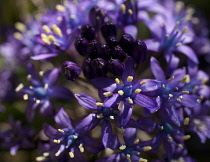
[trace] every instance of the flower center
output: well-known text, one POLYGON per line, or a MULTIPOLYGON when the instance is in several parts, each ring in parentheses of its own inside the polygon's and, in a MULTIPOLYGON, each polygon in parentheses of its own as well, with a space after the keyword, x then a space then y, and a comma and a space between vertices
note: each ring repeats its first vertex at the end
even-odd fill
POLYGON ((174 132, 174 128, 168 123, 167 122, 163 122, 161 125, 162 132, 166 134, 170 134, 174 132))
POLYGON ((108 117, 113 115, 113 108, 109 107, 102 107, 101 112, 104 117, 108 117))
POLYGON ((35 94, 38 99, 42 99, 46 97, 47 93, 45 89, 42 87, 39 87, 35 88, 34 92, 35 90, 35 94))
POLYGON ((122 91, 124 92, 123 96, 127 98, 127 97, 131 97, 132 93, 133 94, 132 90, 133 92, 132 86, 123 86, 122 91))

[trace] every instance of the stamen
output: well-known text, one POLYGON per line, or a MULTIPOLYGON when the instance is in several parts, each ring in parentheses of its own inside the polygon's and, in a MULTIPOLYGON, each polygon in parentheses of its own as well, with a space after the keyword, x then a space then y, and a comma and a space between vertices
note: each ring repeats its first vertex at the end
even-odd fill
POLYGON ((55 24, 52 25, 53 32, 57 35, 61 37, 63 37, 61 29, 55 24))
POLYGON ((190 81, 190 76, 187 74, 182 78, 181 83, 189 83, 190 81))
POLYGON ((203 79, 202 82, 202 84, 206 84, 208 81, 208 79, 203 79))
POLYGON ((182 149, 184 148, 182 144, 178 144, 178 147, 182 149))
POLYGON ((138 155, 140 155, 140 152, 135 153, 138 155))
POLYGON ((196 86, 193 88, 193 93, 195 93, 198 89, 200 87, 196 86))
POLYGON ((191 138, 191 136, 190 135, 186 135, 182 137, 183 140, 187 140, 191 138))
POLYGON ((146 159, 140 158, 139 162, 147 162, 149 160, 146 159))
POLYGON ((44 90, 45 92, 48 88, 48 84, 45 84, 44 86, 44 90))
POLYGON ((75 19, 76 17, 76 15, 71 14, 70 17, 71 19, 75 19))
POLYGON ((47 157, 51 154, 49 152, 45 152, 44 151, 43 156, 47 157))
POLYGON ((180 42, 176 44, 177 47, 182 45, 182 43, 180 42))
POLYGON ((162 130, 165 128, 162 126, 159 128, 162 130))
POLYGON ((120 8, 123 14, 127 13, 126 12, 126 8, 125 4, 121 4, 120 8))
POLYGON ((162 84, 162 88, 165 88, 165 84, 162 84))
POLYGON ((102 94, 106 97, 108 97, 112 95, 114 94, 111 92, 105 92, 102 94))
POLYGON ((123 145, 118 148, 121 150, 125 150, 126 149, 126 145, 123 145))
POLYGON ((133 77, 132 76, 128 76, 127 78, 127 82, 132 82, 133 81, 133 77))
POLYGON ((13 34, 14 38, 15 38, 19 40, 22 40, 23 39, 23 35, 21 33, 17 32, 16 32, 13 34))
POLYGON ((133 104, 133 101, 129 96, 128 101, 130 104, 133 104))
POLYGON ((18 92, 25 86, 21 83, 16 87, 15 91, 18 92))
POLYGON ((38 156, 40 157, 36 157, 36 161, 39 161, 37 162, 42 161, 46 160, 46 157, 42 156, 38 156))
POLYGON ((63 18, 59 16, 58 18, 57 16, 57 21, 62 21, 63 18))
POLYGON ((182 91, 183 94, 189 94, 189 91, 182 91))
POLYGON ((20 31, 22 32, 26 31, 27 28, 26 25, 20 22, 16 22, 18 23, 15 23, 15 28, 20 31))
POLYGON ((127 153, 126 157, 129 161, 130 158, 130 155, 128 154, 127 153))
POLYGON ((58 4, 57 6, 56 4, 56 9, 61 12, 64 12, 65 11, 65 7, 62 5, 58 4))
POLYGON ((40 100, 36 100, 36 103, 39 104, 40 102, 40 100))
POLYGON ((117 77, 115 80, 116 84, 120 84, 120 81, 117 77))
POLYGON ((182 30, 182 34, 186 33, 188 31, 188 27, 186 27, 182 30))
POLYGON ((59 132, 64 133, 65 133, 62 129, 58 129, 59 132))
POLYGON ((110 119, 114 119, 114 116, 110 116, 110 119))
POLYGON ((28 75, 27 76, 27 80, 30 80, 32 76, 30 74, 28 75))
POLYGON ((168 38, 169 38, 169 34, 166 34, 165 37, 168 38))
POLYGON ((42 71, 40 71, 39 74, 41 77, 43 76, 44 72, 42 71))
POLYGON ((54 139, 53 142, 58 144, 62 141, 59 140, 54 139))
POLYGON ((122 96, 124 93, 124 91, 123 90, 120 90, 119 89, 118 94, 122 96))
POLYGON ((131 16, 133 13, 134 12, 130 9, 128 9, 128 12, 131 16))
POLYGON ((51 43, 48 38, 42 38, 43 43, 47 44, 48 45, 52 44, 51 43))
POLYGON ((24 94, 23 97, 24 100, 28 100, 28 94, 24 94))
POLYGON ((103 106, 103 103, 99 102, 98 103, 97 101, 96 106, 103 106))
POLYGON ((70 158, 74 158, 74 153, 73 152, 69 152, 69 154, 70 158))
POLYGON ((179 98, 177 98, 177 101, 181 102, 181 99, 179 98))
POLYGON ((141 85, 145 84, 147 82, 145 81, 141 81, 140 84, 141 85))
POLYGON ((55 155, 55 156, 59 156, 61 152, 59 149, 56 154, 55 155))
POLYGON ((103 115, 101 114, 97 115, 96 117, 99 119, 103 118, 103 115))
POLYGON ((44 33, 50 34, 51 32, 50 28, 48 27, 50 26, 44 25, 43 24, 42 29, 46 32, 44 33))
POLYGON ((147 151, 149 151, 153 148, 150 146, 146 146, 142 148, 144 149, 142 150, 147 151))
POLYGON ((177 1, 175 7, 175 12, 178 13, 179 13, 182 8, 184 7, 184 3, 181 1, 177 1))
POLYGON ((169 94, 169 97, 172 98, 174 96, 171 94, 169 94))
POLYGON ((137 138, 134 142, 134 144, 138 144, 140 140, 138 139, 137 138))
POLYGON ((172 76, 172 77, 168 79, 168 81, 172 81, 174 78, 174 76, 172 76))
POLYGON ((123 101, 120 101, 119 105, 118 106, 118 110, 121 111, 123 106, 123 101))
POLYGON ((53 35, 49 35, 48 37, 49 41, 53 43, 57 41, 56 40, 54 36, 53 35))
POLYGON ((173 140, 173 138, 169 136, 168 138, 171 143, 173 140))
POLYGON ((73 134, 73 138, 76 139, 79 137, 75 135, 74 136, 73 134))
POLYGON ((81 153, 85 152, 84 151, 84 148, 82 144, 80 144, 79 147, 81 153))
POLYGON ((141 89, 137 89, 133 92, 136 94, 139 94, 142 90, 141 89))
POLYGON ((184 125, 188 125, 189 124, 189 120, 190 120, 187 116, 184 120, 184 125))

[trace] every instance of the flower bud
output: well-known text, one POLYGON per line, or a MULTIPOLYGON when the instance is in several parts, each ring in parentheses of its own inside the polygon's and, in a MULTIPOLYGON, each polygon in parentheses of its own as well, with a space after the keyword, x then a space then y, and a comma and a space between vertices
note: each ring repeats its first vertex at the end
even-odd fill
POLYGON ((69 61, 66 61, 62 64, 61 69, 62 75, 67 79, 73 81, 75 81, 77 77, 81 74, 81 70, 78 66, 78 65, 74 63, 69 61))
POLYGON ((114 36, 111 36, 107 38, 106 41, 107 45, 111 48, 112 48, 118 45, 119 44, 119 40, 114 36))
POLYGON ((104 38, 106 39, 111 36, 116 36, 117 32, 116 26, 115 26, 113 22, 107 22, 104 24, 103 25, 101 28, 101 32, 104 38))
POLYGON ((96 40, 92 40, 88 45, 87 48, 87 52, 90 58, 93 59, 98 57, 97 47, 100 45, 96 40))
POLYGON ((99 44, 97 48, 98 56, 98 57, 103 58, 105 60, 109 60, 111 58, 110 51, 109 47, 105 44, 100 44, 100 46, 99 44))
POLYGON ((122 62, 125 60, 126 56, 126 54, 119 45, 115 47, 114 48, 112 51, 112 58, 120 60, 122 62))
POLYGON ((94 7, 90 10, 89 14, 89 18, 90 22, 95 28, 95 29, 99 30, 104 22, 105 15, 103 10, 96 7, 94 7))
POLYGON ((147 57, 148 53, 147 51, 147 47, 143 40, 138 39, 134 44, 134 46, 132 54, 131 54, 137 64, 144 62, 147 57))
POLYGON ((86 58, 83 62, 82 67, 83 72, 85 77, 89 79, 93 79, 94 77, 93 78, 93 73, 91 69, 91 59, 90 58, 86 58))
POLYGON ((78 38, 75 42, 75 48, 79 54, 83 56, 87 56, 88 54, 87 50, 88 42, 85 38, 78 38))
POLYGON ((93 59, 91 62, 91 67, 95 75, 95 77, 98 77, 105 76, 108 70, 107 69, 106 61, 104 59, 100 58, 95 58, 97 59, 93 59))
POLYGON ((124 66, 118 59, 111 59, 110 61, 109 59, 108 66, 108 70, 113 74, 119 76, 121 76, 123 72, 124 66))
POLYGON ((133 37, 129 34, 126 34, 122 35, 122 36, 120 40, 120 45, 124 51, 129 53, 130 54, 131 53, 133 49, 134 41, 133 37))
POLYGON ((89 41, 93 40, 95 37, 95 30, 93 26, 89 25, 83 25, 81 29, 81 33, 82 37, 88 40, 89 41))

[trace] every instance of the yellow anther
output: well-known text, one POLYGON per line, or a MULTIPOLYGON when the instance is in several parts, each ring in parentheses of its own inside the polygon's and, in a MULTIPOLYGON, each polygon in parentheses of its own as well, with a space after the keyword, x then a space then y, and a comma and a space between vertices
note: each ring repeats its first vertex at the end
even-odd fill
POLYGON ((55 156, 59 156, 61 152, 60 151, 59 149, 56 154, 55 155, 55 156))
POLYGON ((128 98, 128 102, 131 104, 133 104, 133 100, 130 98, 128 98))
POLYGON ((125 4, 121 4, 120 8, 123 14, 127 13, 126 12, 126 8, 125 4))
POLYGON ((49 41, 53 43, 57 41, 56 40, 54 36, 53 35, 49 35, 48 38, 49 41))
POLYGON ((208 81, 208 79, 203 79, 202 82, 202 84, 206 84, 208 81))
POLYGON ((43 76, 44 72, 42 71, 40 71, 39 74, 41 77, 43 76))
POLYGON ((198 89, 200 87, 196 86, 193 88, 193 93, 195 93, 198 89))
POLYGON ((172 98, 174 96, 171 94, 169 94, 169 97, 172 98))
POLYGON ((182 8, 184 7, 184 3, 181 1, 177 1, 175 7, 175 12, 178 13, 179 13, 182 8))
POLYGON ((184 120, 184 125, 188 125, 189 124, 189 120, 190 120, 187 116, 184 120))
POLYGON ((171 143, 173 140, 173 138, 169 136, 168 138, 171 143))
POLYGON ((120 84, 120 81, 117 77, 115 80, 116 84, 120 84))
POLYGON ((50 28, 48 27, 50 26, 44 25, 43 24, 42 29, 46 32, 44 33, 50 34, 51 32, 50 28))
POLYGON ((27 76, 27 80, 30 80, 32 76, 30 74, 28 75, 27 76))
POLYGON ((59 132, 64 133, 65 133, 62 129, 58 129, 59 132))
POLYGON ((36 100, 36 103, 39 104, 40 102, 40 100, 36 100))
POLYGON ((188 31, 188 27, 185 27, 182 31, 183 34, 187 32, 188 31))
POLYGON ((61 29, 55 24, 52 25, 53 32, 57 35, 61 37, 63 37, 61 29))
POLYGON ((49 85, 47 84, 45 84, 44 87, 44 91, 46 91, 48 89, 49 85))
POLYGON ((184 148, 182 144, 178 144, 178 147, 182 149, 184 148))
POLYGON ((39 161, 37 162, 41 161, 39 162, 46 160, 46 157, 42 156, 38 156, 37 158, 36 156, 36 161, 39 161))
POLYGON ((121 111, 123 106, 123 101, 120 101, 119 105, 118 106, 118 110, 121 111))
POLYGON ((192 23, 195 24, 199 24, 200 20, 196 17, 193 17, 192 19, 192 23))
POLYGON ((42 33, 41 36, 41 38, 48 38, 48 36, 46 34, 42 33))
POLYGON ((131 16, 133 13, 134 12, 130 9, 128 9, 128 12, 131 16))
POLYGON ((58 144, 62 141, 59 140, 54 139, 53 142, 58 144))
POLYGON ((18 92, 25 86, 21 83, 16 87, 15 91, 18 92))
POLYGON ((103 118, 103 115, 101 114, 97 115, 96 117, 99 119, 103 118))
POLYGON ((146 146, 142 148, 144 149, 142 150, 147 151, 149 151, 153 148, 150 146, 146 146))
POLYGON ((110 119, 114 119, 114 116, 110 116, 110 119))
POLYGON ((162 88, 165 88, 165 84, 162 84, 162 88))
POLYGON ((178 43, 176 43, 176 45, 177 47, 182 45, 182 43, 180 42, 178 43))
POLYGON ((126 149, 126 145, 123 145, 118 148, 121 150, 125 150, 126 149))
POLYGON ((142 85, 146 83, 145 79, 144 81, 142 81, 141 80, 140 85, 142 85))
POLYGON ((28 94, 24 94, 23 97, 24 100, 28 100, 28 94))
POLYGON ((48 45, 52 44, 51 43, 48 38, 42 38, 43 43, 47 44, 48 45))
POLYGON ((137 138, 134 142, 134 144, 138 144, 140 140, 138 139, 137 138))
POLYGON ((177 98, 177 101, 181 102, 181 99, 179 98, 177 98))
POLYGON ((135 153, 138 155, 140 155, 140 152, 135 153))
POLYGON ((74 136, 73 134, 73 138, 76 139, 79 137, 75 135, 74 136))
POLYGON ((166 34, 165 37, 168 38, 169 38, 169 34, 166 34))
POLYGON ((17 32, 16 32, 13 34, 14 38, 15 38, 19 40, 22 40, 23 39, 23 35, 21 33, 17 32))
POLYGON ((84 148, 82 144, 80 144, 79 147, 81 153, 85 152, 84 151, 84 148))
POLYGON ((127 78, 127 82, 132 82, 133 81, 133 77, 132 76, 128 76, 127 78))
POLYGON ((114 94, 111 92, 105 92, 102 94, 106 97, 108 97, 112 95, 114 94))
POLYGON ((147 162, 149 160, 146 159, 140 158, 139 162, 147 162))
POLYGON ((118 94, 122 96, 124 93, 124 91, 123 90, 120 90, 119 89, 118 94))
POLYGON ((57 21, 62 21, 63 18, 59 16, 58 18, 57 16, 57 21))
POLYGON ((47 157, 51 155, 50 154, 49 152, 45 152, 44 151, 43 156, 47 157))
POLYGON ((97 101, 96 106, 103 106, 103 103, 99 102, 98 103, 97 101))
POLYGON ((18 23, 15 23, 15 28, 20 31, 23 32, 27 29, 26 25, 20 22, 16 22, 18 23))
POLYGON ((57 6, 56 4, 56 9, 61 12, 64 12, 66 10, 64 6, 59 4, 57 6))
POLYGON ((137 89, 133 92, 136 94, 139 94, 142 90, 141 89, 137 89))
POLYGON ((189 83, 190 81, 190 76, 188 74, 186 75, 182 78, 181 83, 189 83))
POLYGON ((168 81, 172 81, 174 78, 174 76, 172 76, 172 77, 168 79, 168 81))
POLYGON ((165 128, 162 126, 159 128, 162 130, 165 128))
POLYGON ((189 91, 182 91, 183 94, 189 94, 189 91))
POLYGON ((190 135, 186 135, 182 137, 183 140, 187 140, 191 138, 191 136, 190 135))
POLYGON ((71 14, 70 17, 71 19, 75 19, 76 17, 76 15, 71 14))
POLYGON ((129 161, 130 158, 130 155, 128 154, 127 153, 126 157, 129 161))
POLYGON ((69 154, 70 158, 74 158, 74 153, 73 152, 69 152, 69 154))

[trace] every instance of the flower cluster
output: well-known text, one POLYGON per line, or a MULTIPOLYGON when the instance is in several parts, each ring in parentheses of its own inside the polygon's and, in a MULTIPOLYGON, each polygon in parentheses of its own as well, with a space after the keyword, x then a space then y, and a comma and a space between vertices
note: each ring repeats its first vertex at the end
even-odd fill
POLYGON ((166 0, 92 0, 79 0, 73 1, 67 0, 61 4, 57 4, 53 10, 48 10, 38 18, 33 17, 30 21, 22 23, 18 21, 15 25, 15 32, 7 36, 7 42, 0 45, 0 52, 5 67, 0 70, 1 89, 0 96, 0 112, 4 115, 13 114, 9 119, 11 127, 5 130, 6 124, 2 122, 5 127, 0 128, 0 138, 1 148, 10 150, 11 155, 15 155, 19 149, 37 149, 40 155, 35 158, 37 162, 48 162, 52 161, 67 162, 89 161, 104 162, 145 162, 149 161, 160 162, 184 161, 191 162, 197 161, 188 152, 188 146, 185 140, 191 140, 191 136, 197 135, 203 144, 210 136, 210 89, 208 81, 209 77, 208 72, 200 66, 203 56, 210 57, 210 41, 206 32, 201 33, 199 29, 206 28, 205 21, 196 15, 194 8, 186 6, 182 1, 166 0), (144 38, 143 28, 147 28, 149 33, 144 38), (14 118, 20 118, 16 122, 14 118))

